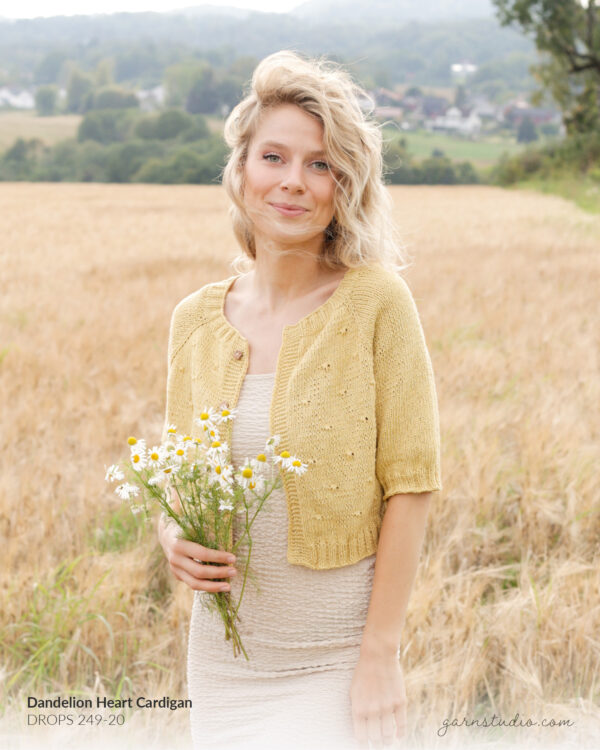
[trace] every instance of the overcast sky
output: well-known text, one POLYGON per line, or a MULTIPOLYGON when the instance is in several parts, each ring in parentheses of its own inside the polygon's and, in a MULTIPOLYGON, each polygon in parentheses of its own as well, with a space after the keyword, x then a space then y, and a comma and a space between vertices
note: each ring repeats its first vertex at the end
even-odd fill
POLYGON ((46 0, 22 0, 11 7, 7 2, 7 7, 0 8, 0 17, 11 18, 33 18, 41 16, 47 17, 61 15, 79 15, 120 12, 135 12, 152 11, 159 12, 207 4, 211 5, 228 6, 272 12, 285 12, 301 4, 303 0, 210 0, 210 2, 177 0, 46 0))

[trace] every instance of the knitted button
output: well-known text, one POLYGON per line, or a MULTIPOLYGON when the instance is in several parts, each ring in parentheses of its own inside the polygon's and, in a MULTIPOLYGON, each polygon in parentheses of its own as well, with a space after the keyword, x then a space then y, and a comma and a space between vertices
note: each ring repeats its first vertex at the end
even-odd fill
POLYGON ((243 356, 243 352, 240 350, 235 350, 233 354, 233 356, 236 360, 240 360, 242 357, 243 356))

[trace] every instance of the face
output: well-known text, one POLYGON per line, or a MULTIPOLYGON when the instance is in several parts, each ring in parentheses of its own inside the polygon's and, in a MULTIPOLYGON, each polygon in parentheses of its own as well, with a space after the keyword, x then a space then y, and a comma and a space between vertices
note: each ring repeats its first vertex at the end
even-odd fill
POLYGON ((335 181, 324 151, 322 124, 294 104, 285 104, 266 111, 250 144, 244 170, 244 203, 254 228, 255 236, 281 243, 309 243, 314 240, 317 247, 321 246, 325 229, 333 218, 335 181), (286 210, 285 205, 297 207, 286 210))

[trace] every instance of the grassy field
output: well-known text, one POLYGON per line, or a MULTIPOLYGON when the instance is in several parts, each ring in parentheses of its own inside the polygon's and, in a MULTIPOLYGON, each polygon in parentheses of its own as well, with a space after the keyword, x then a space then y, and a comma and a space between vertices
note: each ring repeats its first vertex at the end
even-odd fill
MULTIPOLYGON (((441 414, 444 489, 433 498, 422 557, 402 639, 402 662, 407 683, 409 739, 413 747, 463 748, 471 742, 588 747, 598 726, 600 693, 600 501, 597 478, 600 444, 597 422, 600 313, 598 308, 600 219, 557 197, 488 187, 396 187, 390 189, 414 264, 405 274, 419 308, 435 371, 441 414), (497 715, 509 721, 518 712, 522 720, 572 720, 574 726, 491 729, 451 727, 444 737, 437 733, 444 720, 497 715)), ((192 590, 171 578, 152 529, 143 529, 104 483, 105 466, 123 456, 128 434, 159 440, 163 420, 168 328, 172 308, 181 298, 205 284, 233 274, 229 262, 237 252, 227 213, 228 200, 221 187, 0 183, 0 437, 0 541, 3 552, 0 587, 0 699, 5 710, 0 723, 11 748, 64 747, 77 736, 81 746, 141 746, 190 748, 187 712, 135 711, 122 729, 60 729, 26 727, 26 695, 134 695, 186 697, 185 663, 192 590)))
POLYGON ((11 146, 17 138, 21 137, 26 139, 38 138, 48 145, 52 145, 60 140, 76 136, 78 126, 83 116, 71 114, 48 117, 39 117, 36 112, 6 111, 0 111, 0 152, 11 146))
POLYGON ((388 127, 384 129, 386 139, 395 139, 400 136, 405 138, 409 153, 418 160, 422 160, 431 156, 434 149, 442 150, 452 161, 469 161, 477 168, 491 167, 505 151, 510 156, 520 152, 523 148, 522 144, 517 143, 515 138, 502 138, 498 136, 486 138, 481 140, 471 140, 438 132, 415 131, 400 131, 388 127))
POLYGON ((535 191, 548 194, 559 195, 571 201, 585 211, 591 213, 600 214, 600 181, 588 175, 565 175, 559 177, 530 180, 517 183, 512 189, 535 191))

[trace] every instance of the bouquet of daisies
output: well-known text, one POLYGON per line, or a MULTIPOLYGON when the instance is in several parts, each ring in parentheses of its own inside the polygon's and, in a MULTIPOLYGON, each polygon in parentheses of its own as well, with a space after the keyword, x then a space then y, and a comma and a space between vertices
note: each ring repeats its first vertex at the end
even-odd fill
POLYGON ((149 449, 144 439, 128 438, 130 460, 108 467, 105 480, 120 482, 114 491, 120 498, 130 502, 132 513, 143 512, 148 520, 151 506, 158 506, 164 514, 179 526, 183 538, 210 548, 236 553, 244 540, 248 539, 248 552, 244 563, 244 576, 238 601, 234 603, 230 592, 210 592, 201 602, 211 611, 218 611, 224 622, 226 640, 232 639, 234 658, 241 652, 249 660, 237 630, 238 613, 249 571, 251 543, 250 529, 258 513, 273 490, 281 486, 281 479, 276 467, 299 474, 306 472, 307 465, 285 450, 279 451, 280 438, 276 434, 267 440, 263 452, 236 468, 231 464, 229 446, 220 439, 219 427, 235 417, 235 409, 218 411, 211 407, 206 409, 195 422, 201 429, 202 438, 179 434, 175 425, 169 425, 166 441, 149 449), (239 538, 233 543, 233 521, 236 516, 243 518, 243 529, 239 538), (171 498, 177 496, 182 512, 176 512, 171 505, 171 498))

